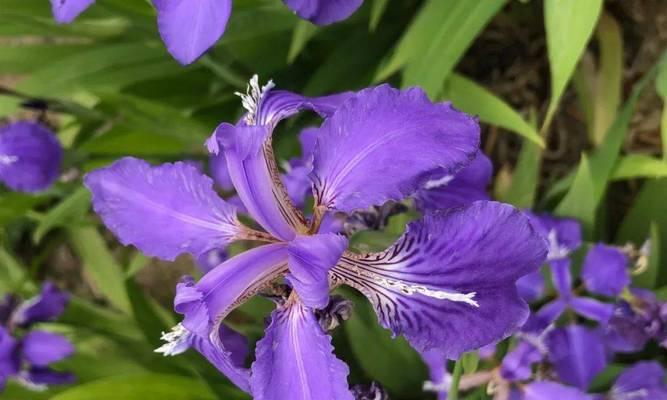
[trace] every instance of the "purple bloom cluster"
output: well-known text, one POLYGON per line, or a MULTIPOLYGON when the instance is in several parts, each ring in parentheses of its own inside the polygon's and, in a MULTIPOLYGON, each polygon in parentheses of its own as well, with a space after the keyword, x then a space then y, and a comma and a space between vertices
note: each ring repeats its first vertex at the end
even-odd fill
POLYGON ((62 155, 62 149, 56 137, 47 127, 35 122, 21 121, 0 127, 0 181, 14 191, 35 192, 43 190, 50 186, 58 177, 62 155))
MULTIPOLYGON (((544 278, 540 272, 525 276, 516 283, 523 298, 544 304, 533 312, 524 326, 513 338, 514 346, 496 369, 463 377, 460 387, 467 388, 488 384, 496 399, 550 400, 567 399, 577 400, 594 399, 667 399, 667 388, 664 371, 658 362, 640 362, 627 368, 618 378, 607 394, 603 395, 586 393, 592 382, 606 367, 616 352, 640 352, 651 338, 665 348, 667 304, 658 302, 652 292, 630 288, 629 258, 627 248, 620 248, 599 243, 590 247, 583 261, 580 278, 582 285, 574 289, 570 254, 582 245, 580 226, 576 220, 528 213, 533 224, 549 244, 547 265, 555 291, 555 296, 546 292, 544 278), (552 301, 543 301, 549 297, 553 297, 552 301)), ((446 377, 442 356, 433 361, 432 355, 425 354, 423 358, 432 371, 446 377)))
POLYGON ((421 353, 435 352, 445 359, 499 341, 516 331, 526 320, 530 311, 516 289, 516 280, 536 271, 546 258, 547 244, 522 212, 506 204, 463 197, 451 201, 455 208, 431 208, 421 201, 425 216, 409 224, 404 235, 385 251, 360 255, 349 250, 347 237, 338 233, 340 226, 326 222, 334 213, 348 215, 393 201, 433 196, 439 191, 455 190, 451 182, 488 182, 488 161, 479 153, 479 127, 477 121, 445 103, 432 103, 421 89, 398 90, 385 85, 313 99, 273 88, 272 82, 260 88, 255 76, 242 100, 246 113, 236 124, 222 123, 207 142, 220 188, 230 189, 230 181, 246 212, 264 231, 255 230, 237 220, 236 207, 213 191, 213 181, 185 162, 154 166, 134 158, 125 158, 85 176, 97 214, 122 243, 135 246, 146 254, 170 261, 184 252, 199 258, 236 240, 252 240, 261 245, 225 260, 197 281, 187 277, 178 286, 174 307, 184 320, 162 338, 168 342, 157 351, 171 356, 193 347, 239 387, 259 399, 352 399, 357 396, 384 396, 377 386, 350 389, 347 382, 348 367, 334 355, 329 332, 349 316, 349 302, 329 294, 339 284, 355 288, 371 301, 381 325, 404 338, 421 353), (323 118, 323 124, 302 135, 303 158, 291 162, 282 178, 272 151, 272 134, 278 122, 303 110, 312 110, 323 118), (263 338, 256 344, 254 360, 249 368, 247 340, 222 323, 231 311, 255 295, 269 292, 276 302, 263 338), (312 212, 304 214, 297 205, 304 195, 304 185, 289 181, 306 179, 314 200, 312 212))
MULTIPOLYGON (((170 54, 183 65, 192 63, 217 42, 224 33, 232 10, 232 0, 151 0, 157 12, 157 22, 160 35, 170 54)), ((345 19, 355 12, 362 4, 364 0, 282 0, 286 5, 300 17, 318 25, 326 25, 345 19)), ((50 0, 54 18, 59 23, 70 23, 96 1, 94 0, 50 0)))
POLYGON ((49 385, 72 383, 75 377, 69 373, 55 371, 49 366, 68 357, 73 353, 74 349, 70 342, 61 335, 32 328, 33 324, 52 320, 58 317, 64 310, 68 301, 68 296, 59 290, 51 283, 45 283, 39 295, 26 301, 21 301, 13 295, 7 295, 0 304, 0 391, 3 389, 8 379, 13 378, 30 389, 42 390, 49 385))

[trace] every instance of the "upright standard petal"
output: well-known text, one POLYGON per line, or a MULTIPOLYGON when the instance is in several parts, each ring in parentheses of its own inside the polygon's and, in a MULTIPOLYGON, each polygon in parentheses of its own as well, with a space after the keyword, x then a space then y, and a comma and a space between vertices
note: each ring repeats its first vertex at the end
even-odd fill
POLYGON ((16 325, 25 326, 37 322, 49 321, 56 318, 63 313, 69 300, 69 295, 61 291, 51 282, 45 282, 42 287, 41 292, 39 295, 21 304, 13 314, 12 321, 16 325))
POLYGON ((24 359, 31 365, 43 367, 68 357, 74 352, 74 348, 70 342, 64 337, 58 334, 41 331, 30 331, 23 339, 22 354, 24 359))
POLYGON ((572 279, 570 267, 571 265, 571 261, 568 257, 551 260, 549 264, 551 270, 552 280, 555 288, 559 295, 559 297, 567 301, 573 296, 572 289, 572 279))
POLYGON ((346 253, 333 271, 333 281, 355 287, 372 301, 381 323, 395 334, 403 334, 417 350, 424 351, 434 348, 440 349, 445 357, 456 358, 462 353, 504 338, 523 325, 528 315, 528 306, 518 295, 515 283, 520 277, 537 270, 546 257, 546 245, 523 214, 509 205, 481 201, 463 209, 454 209, 447 213, 435 213, 410 224, 407 231, 394 245, 384 252, 357 256, 346 253))
POLYGON ((329 298, 329 287, 328 272, 336 265, 347 246, 349 241, 344 236, 331 233, 297 237, 288 244, 288 263, 290 271, 286 278, 298 294, 301 301, 306 305, 313 308, 322 309, 327 305, 329 298))
POLYGON ((351 15, 363 4, 363 0, 284 0, 282 1, 300 17, 318 25, 326 25, 346 19, 351 15))
POLYGON ((228 171, 227 167, 227 163, 223 153, 219 153, 217 154, 211 154, 209 158, 209 170, 214 181, 217 187, 225 191, 234 191, 234 186, 228 171))
POLYGON ((164 164, 154 167, 142 160, 127 157, 115 162, 111 166, 96 170, 86 175, 84 182, 93 195, 93 208, 107 226, 124 245, 134 245, 146 254, 172 261, 180 254, 188 252, 196 257, 212 249, 222 247, 240 236, 243 230, 235 215, 235 208, 219 198, 212 187, 212 180, 198 172, 193 166, 181 162, 164 164))
POLYGON ((452 174, 468 163, 476 154, 479 141, 479 126, 476 120, 456 110, 448 103, 432 104, 421 89, 415 88, 401 91, 382 84, 377 87, 363 90, 343 104, 322 126, 318 135, 314 158, 313 179, 316 204, 329 209, 348 212, 383 203, 388 200, 400 200, 413 194, 427 179, 434 170, 452 174))
POLYGON ((214 153, 219 152, 221 146, 224 152, 230 176, 238 195, 242 201, 249 214, 265 229, 274 236, 283 240, 292 240, 298 231, 304 233, 308 230, 306 221, 301 212, 297 210, 290 201, 286 190, 281 180, 276 166, 271 143, 270 132, 267 126, 248 126, 223 123, 216 130, 213 137, 208 142, 209 149, 214 153))
POLYGON ((95 0, 50 0, 52 9, 53 16, 57 23, 63 24, 70 23, 84 11, 93 4, 95 0))
POLYGON ((557 329, 550 333, 547 340, 550 359, 561 381, 585 391, 597 374, 603 370, 607 363, 605 349, 601 337, 597 331, 576 325, 571 325, 566 328, 557 329))
POLYGON ((272 313, 271 320, 264 338, 257 343, 256 352, 256 360, 252 366, 251 388, 255 400, 313 400, 317 399, 338 400, 354 400, 347 383, 348 367, 334 355, 330 336, 323 331, 312 310, 297 301, 280 307, 272 313))
POLYGON ((13 190, 28 192, 36 192, 48 188, 58 177, 62 155, 62 149, 55 135, 46 127, 38 123, 25 121, 20 121, 0 128, 0 181, 13 190))
POLYGON ((443 172, 435 175, 425 183, 414 196, 416 205, 419 210, 423 212, 464 206, 478 200, 490 200, 485 188, 489 185, 492 175, 492 166, 491 162, 487 156, 480 152, 470 164, 454 174, 443 172))
POLYGON ((620 294, 625 287, 631 282, 627 268, 628 261, 626 256, 619 250, 613 247, 602 244, 597 244, 590 249, 585 258, 582 271, 582 278, 587 289, 591 292, 600 295, 614 297, 620 294))
POLYGON ((244 252, 226 261, 208 273, 197 283, 188 280, 178 285, 174 308, 176 312, 185 315, 182 324, 185 331, 176 339, 183 340, 183 335, 191 336, 192 345, 235 384, 244 390, 249 391, 249 372, 236 363, 234 353, 226 347, 225 332, 220 329, 223 320, 231 310, 244 302, 287 271, 287 254, 286 245, 281 243, 264 245, 244 252))
POLYGON ((170 54, 183 65, 190 64, 198 58, 207 50, 223 35, 231 12, 232 0, 152 0, 157 12, 158 28, 161 36, 170 54))

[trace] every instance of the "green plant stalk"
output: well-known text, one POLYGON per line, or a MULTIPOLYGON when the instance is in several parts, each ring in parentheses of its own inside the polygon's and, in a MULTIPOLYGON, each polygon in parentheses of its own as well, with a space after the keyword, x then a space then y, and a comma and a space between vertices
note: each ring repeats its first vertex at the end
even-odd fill
POLYGON ((460 357, 455 363, 452 379, 451 385, 448 394, 448 400, 458 400, 458 390, 463 368, 462 365, 462 361, 460 357))

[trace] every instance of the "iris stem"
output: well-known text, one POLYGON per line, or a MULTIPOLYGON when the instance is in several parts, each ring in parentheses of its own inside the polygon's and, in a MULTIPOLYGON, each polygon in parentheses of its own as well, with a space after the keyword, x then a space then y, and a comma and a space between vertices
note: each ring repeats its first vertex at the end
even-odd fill
POLYGON ((462 361, 460 357, 455 363, 452 378, 451 385, 448 394, 448 400, 458 400, 459 385, 462 373, 462 361))

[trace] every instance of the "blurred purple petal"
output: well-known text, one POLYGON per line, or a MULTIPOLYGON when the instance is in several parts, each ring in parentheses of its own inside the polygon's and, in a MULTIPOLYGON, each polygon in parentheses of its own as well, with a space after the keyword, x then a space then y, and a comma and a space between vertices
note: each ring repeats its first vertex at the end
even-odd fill
POLYGON ((48 188, 58 178, 62 156, 62 148, 55 135, 46 127, 38 123, 25 121, 20 121, 0 127, 0 180, 12 190, 26 192, 37 192, 48 188))
POLYGON ((95 0, 50 0, 52 9, 53 16, 57 23, 64 24, 71 22, 91 5, 93 4, 95 0))
POLYGON ((43 367, 68 357, 74 352, 74 348, 70 342, 64 337, 58 334, 41 331, 30 331, 23 339, 22 354, 24 358, 29 364, 40 367, 43 367))
POLYGON ((424 383, 424 390, 437 393, 437 400, 447 400, 447 394, 451 381, 451 377, 447 371, 446 366, 447 360, 442 352, 436 349, 432 349, 421 353, 420 354, 428 369, 430 381, 424 383))
POLYGON ((665 372, 662 366, 656 361, 644 361, 639 362, 622 372, 611 389, 611 398, 616 399, 648 400, 659 399, 667 399, 667 384, 665 384, 665 372))
POLYGON ((558 298, 543 306, 536 312, 531 314, 523 329, 524 331, 533 332, 538 332, 544 330, 558 318, 562 314, 565 309, 567 304, 558 298))
POLYGON ((326 25, 346 19, 351 15, 363 4, 363 0, 284 0, 282 1, 300 17, 318 25, 326 25))
POLYGON ((30 369, 22 373, 22 378, 26 380, 29 384, 39 386, 48 385, 46 386, 55 385, 71 384, 76 382, 75 376, 71 373, 55 371, 49 368, 43 367, 31 367, 30 369))
POLYGON ((538 271, 533 273, 526 275, 520 278, 517 282, 517 288, 520 295, 525 301, 530 302, 537 300, 544 295, 545 285, 544 278, 541 272, 538 271))
POLYGON ((19 344, 16 339, 13 338, 7 329, 0 325, 0 391, 4 385, 4 382, 11 376, 17 374, 21 365, 20 353, 19 348, 19 344))
POLYGON ((327 305, 329 298, 329 289, 328 272, 336 264, 347 247, 349 241, 343 236, 330 233, 328 234, 319 234, 308 236, 298 236, 288 244, 288 257, 289 273, 286 278, 289 283, 297 292, 301 301, 309 307, 320 309, 327 305))
POLYGON ((526 380, 530 378, 532 374, 532 368, 533 364, 541 361, 544 357, 543 355, 537 347, 525 340, 521 340, 514 349, 505 356, 502 361, 500 372, 503 378, 509 381, 517 381, 526 380))
POLYGON ((256 360, 252 366, 252 376, 251 380, 252 392, 255 400, 307 400, 316 399, 339 400, 354 400, 347 384, 348 367, 334 355, 330 336, 323 332, 312 310, 297 302, 279 308, 273 312, 265 337, 256 344, 256 360))
POLYGON ((299 134, 299 141, 301 145, 301 151, 303 161, 306 163, 311 160, 316 145, 319 129, 311 127, 302 130, 299 134))
POLYGON ((558 258, 549 262, 553 283, 559 295, 563 300, 568 301, 573 296, 572 291, 572 278, 570 268, 571 260, 568 258, 558 258))
POLYGON ((21 304, 14 313, 13 318, 13 323, 22 326, 26 326, 33 323, 47 321, 54 319, 64 312, 66 306, 69 300, 69 295, 61 291, 51 282, 45 282, 42 287, 40 294, 33 298, 21 304))
POLYGON ((568 218, 557 218, 545 213, 543 214, 535 214, 525 211, 529 215, 536 228, 549 243, 549 260, 554 260, 566 257, 580 246, 582 242, 581 235, 581 226, 579 222, 574 219, 568 218))
POLYGON ((282 175, 282 179, 290 199, 297 208, 303 208, 306 200, 306 198, 311 191, 311 182, 309 176, 311 170, 310 166, 299 164, 289 166, 289 169, 286 173, 282 175))
POLYGON ((198 58, 215 43, 224 33, 228 19, 231 13, 232 0, 152 0, 157 12, 158 28, 161 36, 170 54, 183 65, 190 64, 198 58))
POLYGON ((604 325, 607 324, 612 316, 614 308, 612 304, 603 303, 595 299, 580 297, 574 297, 570 302, 570 306, 580 315, 592 320, 596 321, 604 325))
POLYGON ((585 391, 597 374, 601 372, 607 364, 605 351, 601 336, 597 331, 576 325, 572 325, 565 328, 556 329, 550 333, 547 339, 550 359, 559 377, 564 383, 575 386, 585 391))
POLYGON ((620 294, 625 287, 630 283, 630 278, 627 269, 627 257, 619 250, 613 247, 602 244, 597 244, 591 248, 587 254, 583 265, 582 274, 582 278, 588 290, 593 293, 610 297, 614 297, 620 294))
POLYGON ((522 400, 592 400, 595 398, 575 388, 563 385, 555 382, 543 381, 538 381, 525 386, 524 396, 522 400))
POLYGON ((422 352, 434 348, 442 350, 445 357, 456 358, 463 352, 475 349, 508 336, 525 322, 528 312, 528 306, 518 295, 515 285, 516 280, 523 275, 536 271, 546 256, 546 247, 542 238, 537 235, 523 214, 510 206, 493 202, 477 202, 464 209, 454 209, 447 213, 434 213, 410 224, 405 234, 391 247, 383 253, 373 253, 362 257, 345 255, 334 269, 334 279, 357 288, 372 301, 381 324, 397 335, 402 333, 416 349, 422 352))
POLYGON ((126 157, 111 165, 88 173, 84 180, 86 187, 93 193, 93 208, 109 228, 123 244, 135 246, 148 255, 172 261, 180 254, 187 252, 196 257, 212 249, 221 247, 235 239, 241 230, 234 208, 218 197, 212 187, 213 183, 211 179, 199 173, 194 167, 180 162, 154 167, 142 160, 126 157))
POLYGON ((433 104, 421 89, 415 88, 403 91, 383 85, 363 90, 342 105, 331 118, 325 120, 320 130, 314 155, 313 181, 317 204, 333 210, 349 212, 381 204, 389 200, 400 200, 412 194, 423 184, 424 176, 437 168, 452 173, 469 162, 476 152, 479 141, 479 126, 476 120, 456 110, 449 103, 433 104))
POLYGON ((486 190, 492 176, 492 166, 491 162, 487 156, 480 152, 470 164, 451 176, 448 172, 435 175, 429 180, 424 185, 415 195, 415 200, 417 208, 422 212, 430 210, 444 209, 454 207, 460 207, 479 200, 490 200, 486 190))
POLYGON ((228 252, 224 249, 213 249, 209 251, 200 255, 197 259, 197 265, 202 273, 207 273, 211 270, 219 265, 223 262, 228 258, 228 252))

